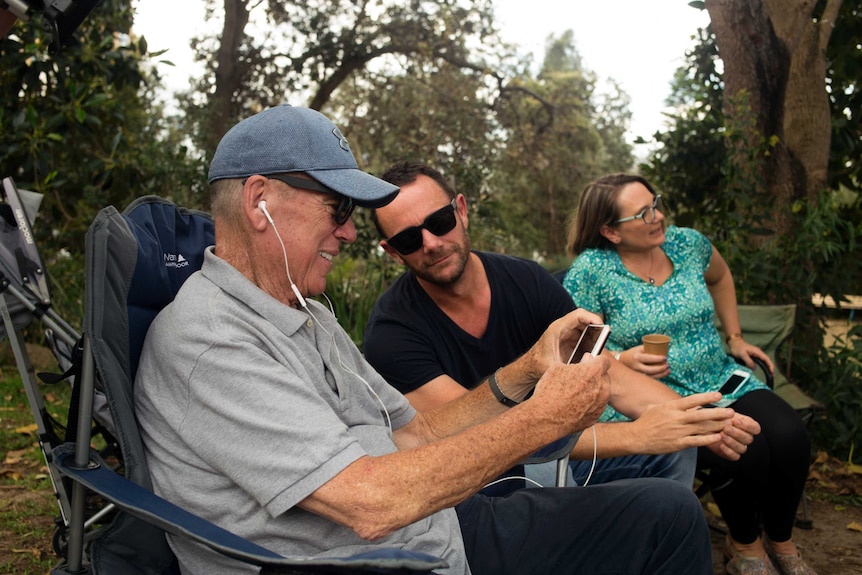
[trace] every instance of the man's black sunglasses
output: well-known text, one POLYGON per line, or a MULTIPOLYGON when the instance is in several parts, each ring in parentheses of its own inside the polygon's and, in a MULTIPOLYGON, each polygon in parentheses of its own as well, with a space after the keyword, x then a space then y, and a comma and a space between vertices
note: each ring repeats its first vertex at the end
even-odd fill
POLYGON ((295 188, 319 192, 336 195, 339 199, 339 203, 335 210, 333 217, 338 226, 344 225, 350 217, 356 206, 351 198, 340 194, 325 186, 317 181, 287 174, 272 174, 265 177, 277 180, 287 184, 295 188))
POLYGON ((449 204, 427 216, 421 225, 407 228, 387 239, 387 243, 402 255, 408 255, 414 253, 422 247, 423 243, 422 229, 426 229, 437 237, 442 236, 453 230, 456 224, 455 210, 457 205, 455 197, 449 204))

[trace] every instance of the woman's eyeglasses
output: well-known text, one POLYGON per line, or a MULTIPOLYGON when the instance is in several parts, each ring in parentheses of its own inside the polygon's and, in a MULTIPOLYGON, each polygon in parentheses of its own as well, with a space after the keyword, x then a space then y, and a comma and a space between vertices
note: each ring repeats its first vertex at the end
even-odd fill
POLYGON ((449 204, 427 216, 421 225, 407 228, 387 239, 387 243, 402 255, 408 255, 414 253, 422 247, 423 243, 422 229, 426 229, 437 237, 442 236, 453 230, 456 224, 455 210, 457 205, 455 197, 449 204))
POLYGON ((286 174, 272 174, 265 177, 277 180, 287 184, 295 188, 332 194, 338 197, 339 202, 333 214, 333 218, 338 226, 342 226, 347 222, 356 206, 351 198, 340 194, 314 180, 286 174))
POLYGON ((657 217, 656 212, 662 212, 663 208, 662 195, 656 195, 652 206, 646 208, 636 215, 619 219, 614 222, 616 224, 638 219, 642 219, 644 223, 651 224, 655 222, 657 217))

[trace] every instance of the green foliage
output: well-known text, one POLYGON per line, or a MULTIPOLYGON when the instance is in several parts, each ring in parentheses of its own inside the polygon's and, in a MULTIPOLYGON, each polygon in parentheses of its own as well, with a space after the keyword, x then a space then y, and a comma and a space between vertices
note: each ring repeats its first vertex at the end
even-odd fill
POLYGON ((858 454, 862 445, 862 420, 859 416, 862 411, 862 371, 862 325, 858 324, 851 329, 846 338, 839 338, 828 348, 820 350, 820 357, 815 369, 809 375, 814 394, 825 404, 827 416, 810 427, 815 443, 844 460, 852 453, 858 454))
POLYGON ((145 40, 129 36, 132 14, 129 0, 103 0, 78 29, 79 44, 49 55, 47 45, 51 37, 35 22, 17 24, 11 35, 0 42, 0 95, 0 177, 12 176, 19 187, 45 195, 33 230, 52 282, 56 309, 71 325, 79 325, 82 291, 84 234, 97 212, 110 203, 121 209, 136 197, 150 193, 175 198, 184 205, 202 205, 204 166, 189 148, 178 125, 163 117, 161 109, 150 104, 158 77, 145 72, 145 40))
POLYGON ((544 64, 537 78, 524 73, 510 82, 496 106, 497 120, 505 131, 503 148, 488 184, 488 195, 498 203, 503 228, 517 236, 527 253, 554 254, 564 253, 566 220, 577 202, 578 194, 589 181, 608 172, 628 169, 632 162, 631 147, 625 142, 624 134, 629 122, 628 97, 619 91, 601 95, 596 91, 597 76, 584 68, 575 47, 572 32, 568 31, 558 38, 548 39, 544 64))
POLYGON ((686 55, 686 64, 676 71, 672 84, 672 93, 666 103, 677 111, 672 118, 673 128, 665 132, 658 132, 653 136, 657 145, 646 164, 640 165, 640 172, 659 188, 669 201, 667 205, 679 226, 698 227, 697 219, 701 213, 712 213, 715 209, 711 202, 721 195, 725 182, 722 167, 726 157, 723 108, 723 83, 717 68, 719 60, 713 32, 709 27, 697 31, 696 44, 686 55))
MULTIPOLYGON (((403 268, 385 253, 380 253, 376 256, 365 260, 344 259, 335 266, 327 278, 327 288, 326 292, 335 315, 356 345, 361 347, 364 331, 373 306, 377 299, 388 287, 394 278, 403 273, 403 268)), ((318 300, 327 305, 327 298, 319 295, 318 300)))
MULTIPOLYGON (((766 192, 768 187, 762 175, 777 142, 774 136, 762 135, 754 142, 751 138, 756 122, 744 92, 732 103, 736 116, 727 119, 722 113, 723 97, 714 34, 708 29, 699 31, 699 44, 687 54, 687 64, 677 72, 670 102, 677 110, 671 130, 655 135, 660 146, 641 170, 669 199, 669 214, 676 224, 694 227, 707 234, 732 269, 739 303, 797 303, 791 379, 827 406, 827 419, 812 426, 818 442, 832 453, 842 454, 854 447, 858 451, 862 443, 858 428, 858 407, 862 400, 862 388, 858 384, 858 367, 862 354, 859 343, 838 350, 823 350, 823 332, 817 312, 810 304, 813 292, 828 294, 839 300, 842 294, 857 293, 862 280, 862 250, 857 239, 862 237, 862 201, 848 190, 822 191, 813 202, 798 200, 779 206, 766 192), (781 236, 774 231, 787 222, 794 233, 781 236)), ((833 156, 847 154, 849 148, 833 142, 833 156)), ((853 115, 835 114, 837 123, 850 122, 853 115)))
POLYGON ((845 0, 827 48, 827 83, 831 108, 832 128, 831 147, 829 163, 829 180, 831 189, 837 189, 841 186, 856 191, 862 191, 862 91, 858 82, 862 74, 862 7, 859 3, 845 0))
MULTIPOLYGON (((240 0, 232 5, 236 18, 226 18, 220 39, 214 36, 194 39, 198 57, 207 69, 202 78, 193 80, 192 90, 186 95, 184 108, 191 123, 195 143, 210 154, 224 131, 237 120, 255 111, 280 103, 303 104, 322 110, 346 81, 395 62, 409 77, 415 65, 419 71, 429 62, 444 62, 455 68, 482 70, 488 68, 483 60, 501 46, 492 25, 492 6, 488 0, 457 2, 438 0, 355 2, 347 0, 290 0, 283 2, 256 3, 249 0, 240 0), (241 20, 252 12, 253 20, 265 20, 265 33, 258 33, 241 20), (214 109, 223 112, 224 118, 214 118, 214 109)), ((209 0, 209 9, 217 8, 219 3, 209 0)))

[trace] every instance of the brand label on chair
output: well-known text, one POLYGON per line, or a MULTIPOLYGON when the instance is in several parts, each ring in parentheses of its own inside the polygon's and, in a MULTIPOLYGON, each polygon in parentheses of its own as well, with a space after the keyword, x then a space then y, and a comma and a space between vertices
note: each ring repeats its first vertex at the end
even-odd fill
POLYGON ((174 268, 178 268, 185 267, 189 265, 189 263, 185 257, 181 254, 177 254, 165 253, 164 258, 165 267, 174 268))

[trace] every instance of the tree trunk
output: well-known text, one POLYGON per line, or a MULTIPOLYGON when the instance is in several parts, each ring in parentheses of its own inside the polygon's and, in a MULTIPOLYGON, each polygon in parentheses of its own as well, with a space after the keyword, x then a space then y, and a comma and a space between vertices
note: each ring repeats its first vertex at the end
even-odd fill
POLYGON ((763 193, 773 207, 767 223, 781 235, 789 226, 779 215, 786 212, 786 208, 794 194, 795 184, 790 167, 790 158, 784 138, 784 101, 790 67, 790 57, 786 48, 776 34, 763 0, 707 0, 706 4, 716 36, 716 41, 724 67, 724 111, 729 134, 743 132, 729 150, 736 173, 749 182, 763 187, 756 192, 763 193))
POLYGON ((815 2, 811 0, 799 2, 798 12, 785 10, 783 0, 767 0, 778 33, 790 49, 791 61, 785 104, 784 131, 788 149, 804 170, 806 198, 811 202, 815 202, 819 193, 826 187, 831 134, 831 120, 829 100, 826 90, 826 51, 834 25, 840 11, 842 0, 830 0, 820 15, 814 14, 815 2))
POLYGON ((241 51, 244 41, 244 29, 249 19, 248 0, 223 0, 225 16, 221 37, 215 60, 215 89, 210 99, 204 143, 208 158, 212 156, 220 139, 233 124, 236 118, 234 100, 236 94, 240 93, 248 68, 241 57, 241 51))
POLYGON ((729 128, 741 128, 734 123, 744 116, 743 103, 745 95, 755 122, 742 128, 746 132, 739 145, 731 152, 740 169, 751 166, 752 154, 763 144, 766 157, 757 174, 772 210, 768 222, 778 234, 792 233, 788 206, 797 199, 815 202, 820 191, 825 188, 831 133, 829 102, 825 84, 826 70, 825 54, 834 21, 839 11, 842 0, 828 0, 822 13, 815 22, 816 0, 706 0, 720 55, 724 64, 725 110, 729 128))

